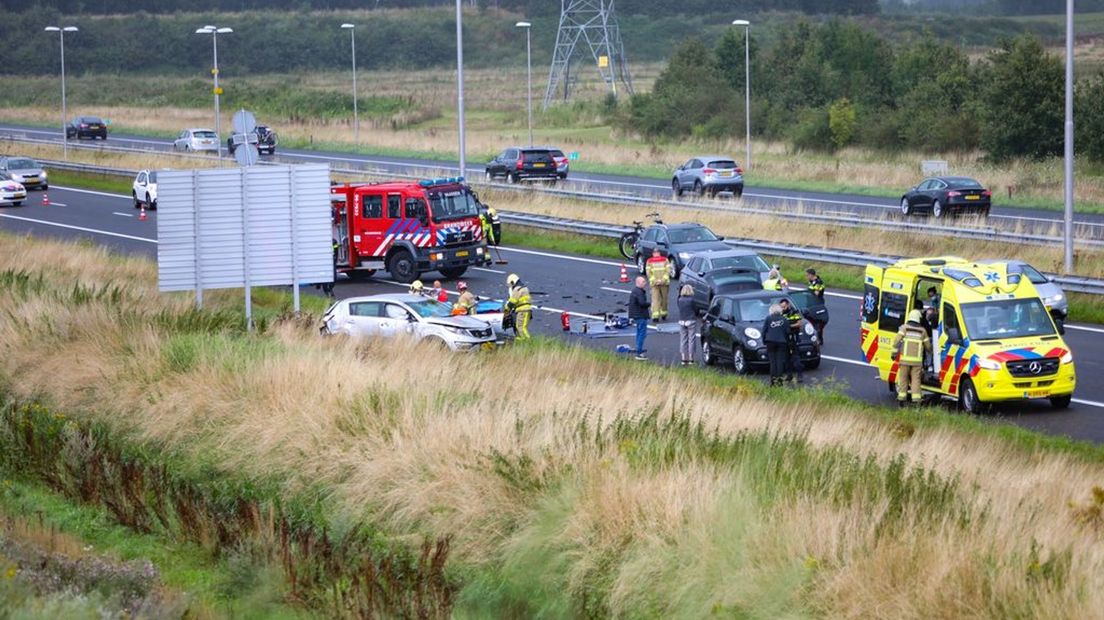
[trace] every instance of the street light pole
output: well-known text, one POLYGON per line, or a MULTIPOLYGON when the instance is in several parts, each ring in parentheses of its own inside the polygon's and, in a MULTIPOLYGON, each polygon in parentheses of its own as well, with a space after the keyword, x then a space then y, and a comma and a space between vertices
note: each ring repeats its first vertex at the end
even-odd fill
POLYGON ((526 32, 527 54, 527 109, 529 145, 533 145, 532 99, 532 81, 531 58, 531 22, 520 21, 515 24, 516 27, 525 28, 526 32))
POLYGON ((456 0, 455 6, 456 14, 457 71, 457 97, 459 140, 459 175, 462 177, 466 175, 465 134, 464 93, 463 58, 462 29, 462 0, 456 0))
POLYGON ((1064 193, 1064 261, 1065 273, 1072 274, 1074 266, 1073 249, 1074 172, 1074 132, 1073 109, 1074 76, 1073 67, 1073 22, 1074 0, 1066 0, 1066 55, 1065 78, 1064 193))
POLYGON ((61 86, 61 113, 63 145, 63 159, 67 160, 68 144, 68 139, 66 126, 67 118, 66 84, 65 71, 64 38, 65 32, 77 32, 78 28, 74 26, 62 27, 51 26, 44 28, 46 32, 59 32, 60 52, 61 86))
POLYGON ((351 40, 352 72, 353 106, 354 118, 354 142, 359 145, 359 121, 358 110, 357 87, 356 59, 355 40, 355 25, 350 23, 343 23, 340 28, 350 30, 351 40))
POLYGON ((750 119, 750 22, 746 20, 734 20, 732 25, 745 26, 745 113, 746 147, 745 170, 750 169, 751 165, 750 119))
POLYGON ((234 32, 231 28, 220 28, 209 25, 194 31, 198 34, 208 34, 212 35, 213 54, 213 67, 212 71, 213 79, 213 88, 215 108, 215 131, 217 138, 217 156, 221 161, 221 146, 222 142, 220 104, 220 100, 221 90, 219 86, 219 75, 217 49, 217 36, 220 34, 226 34, 234 32))

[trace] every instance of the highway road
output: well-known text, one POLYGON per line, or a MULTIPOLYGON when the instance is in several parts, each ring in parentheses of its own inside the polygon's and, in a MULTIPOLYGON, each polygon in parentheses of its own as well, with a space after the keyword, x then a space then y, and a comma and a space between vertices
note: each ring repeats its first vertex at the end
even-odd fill
MULTIPOLYGON (((755 186, 750 182, 745 189, 744 204, 772 208, 794 208, 800 203, 801 207, 831 214, 850 214, 873 218, 899 215, 899 200, 858 195, 787 190, 755 186)), ((457 162, 451 161, 382 156, 315 150, 278 148, 276 160, 288 162, 328 162, 336 167, 343 166, 369 167, 387 173, 429 176, 455 175, 457 162)), ((633 176, 573 172, 562 186, 566 189, 668 200, 672 197, 668 180, 633 176)), ((1036 231, 1044 234, 1053 226, 1061 223, 1061 214, 1055 211, 1004 205, 997 197, 990 217, 1024 232, 1036 231)), ((171 150, 172 140, 147 136, 112 133, 106 144, 140 149, 171 150)), ((14 137, 60 141, 60 131, 8 123, 0 124, 0 137, 14 137)), ((1104 214, 1076 214, 1078 237, 1104 238, 1104 214)), ((467 165, 467 177, 482 178, 484 171, 482 159, 474 158, 467 165)), ((85 146, 106 143, 84 141, 78 144, 85 146)))
MULTIPOLYGON (((540 308, 535 314, 532 332, 563 337, 584 346, 607 350, 632 342, 631 336, 601 339, 563 334, 559 314, 565 310, 579 317, 624 309, 630 285, 618 283, 620 264, 610 260, 506 246, 502 251, 509 264, 474 269, 465 277, 476 294, 497 297, 504 295, 506 274, 516 272, 527 281, 540 308)), ((31 203, 21 208, 0 208, 0 228, 14 232, 65 239, 87 239, 122 252, 156 258, 156 212, 151 212, 148 221, 140 222, 128 196, 54 186, 50 190, 51 206, 41 206, 41 193, 31 192, 31 203)), ((1052 434, 1104 444, 1104 383, 1094 380, 1104 372, 1104 326, 1072 323, 1065 337, 1075 355, 1080 385, 1072 407, 1063 411, 1052 410, 1046 401, 1001 406, 990 416, 994 421, 1006 422, 1052 434)), ((875 370, 858 359, 857 295, 849 291, 829 290, 828 303, 832 319, 828 327, 822 367, 806 374, 808 385, 843 389, 850 395, 867 401, 892 405, 894 398, 877 378, 875 370)), ((677 335, 651 332, 647 344, 651 363, 677 364, 677 335)), ((376 279, 365 282, 339 281, 335 292, 341 297, 402 290, 398 284, 376 279)), ((954 415, 953 406, 940 407, 941 414, 954 415)))

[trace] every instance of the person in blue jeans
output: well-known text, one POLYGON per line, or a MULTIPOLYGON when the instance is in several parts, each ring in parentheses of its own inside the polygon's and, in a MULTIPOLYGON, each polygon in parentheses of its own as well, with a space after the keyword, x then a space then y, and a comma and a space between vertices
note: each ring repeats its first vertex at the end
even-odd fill
POLYGON ((631 291, 628 306, 628 318, 636 324, 636 360, 646 360, 644 345, 650 314, 650 300, 646 289, 647 281, 643 276, 638 276, 635 281, 635 288, 631 291))

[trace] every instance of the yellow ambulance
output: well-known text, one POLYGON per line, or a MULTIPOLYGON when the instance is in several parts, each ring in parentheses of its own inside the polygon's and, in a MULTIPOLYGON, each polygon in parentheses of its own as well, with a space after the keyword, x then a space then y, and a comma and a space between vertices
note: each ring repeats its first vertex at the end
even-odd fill
POLYGON ((932 394, 955 399, 966 412, 979 412, 996 402, 1048 398, 1054 408, 1068 408, 1076 383, 1072 352, 1064 342, 1034 286, 1015 263, 991 262, 981 264, 955 256, 903 260, 887 267, 869 265, 866 269, 861 311, 861 347, 863 360, 878 368, 880 378, 894 391, 898 365, 891 350, 894 337, 912 309, 922 309, 923 325, 931 333, 933 358, 925 363, 922 389, 932 394))

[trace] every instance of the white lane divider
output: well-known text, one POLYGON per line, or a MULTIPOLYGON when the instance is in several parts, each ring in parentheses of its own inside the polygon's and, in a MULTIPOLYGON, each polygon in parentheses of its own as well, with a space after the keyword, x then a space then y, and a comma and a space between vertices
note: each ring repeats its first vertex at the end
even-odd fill
POLYGON ((119 212, 112 212, 113 215, 121 216, 130 218, 134 217, 133 214, 129 213, 119 212))
POLYGON ((505 271, 487 268, 481 267, 473 267, 472 269, 477 271, 481 271, 490 273, 501 274, 506 274, 507 272, 505 271))
POLYGON ((629 294, 632 292, 628 290, 614 288, 610 287, 606 287, 602 286, 604 287, 600 287, 600 290, 604 290, 606 291, 624 294, 629 294))
POLYGON ((39 224, 72 230, 97 234, 156 244, 159 242, 155 239, 153 239, 89 228, 30 218, 0 213, 0 218, 3 218, 34 223, 39 224))

